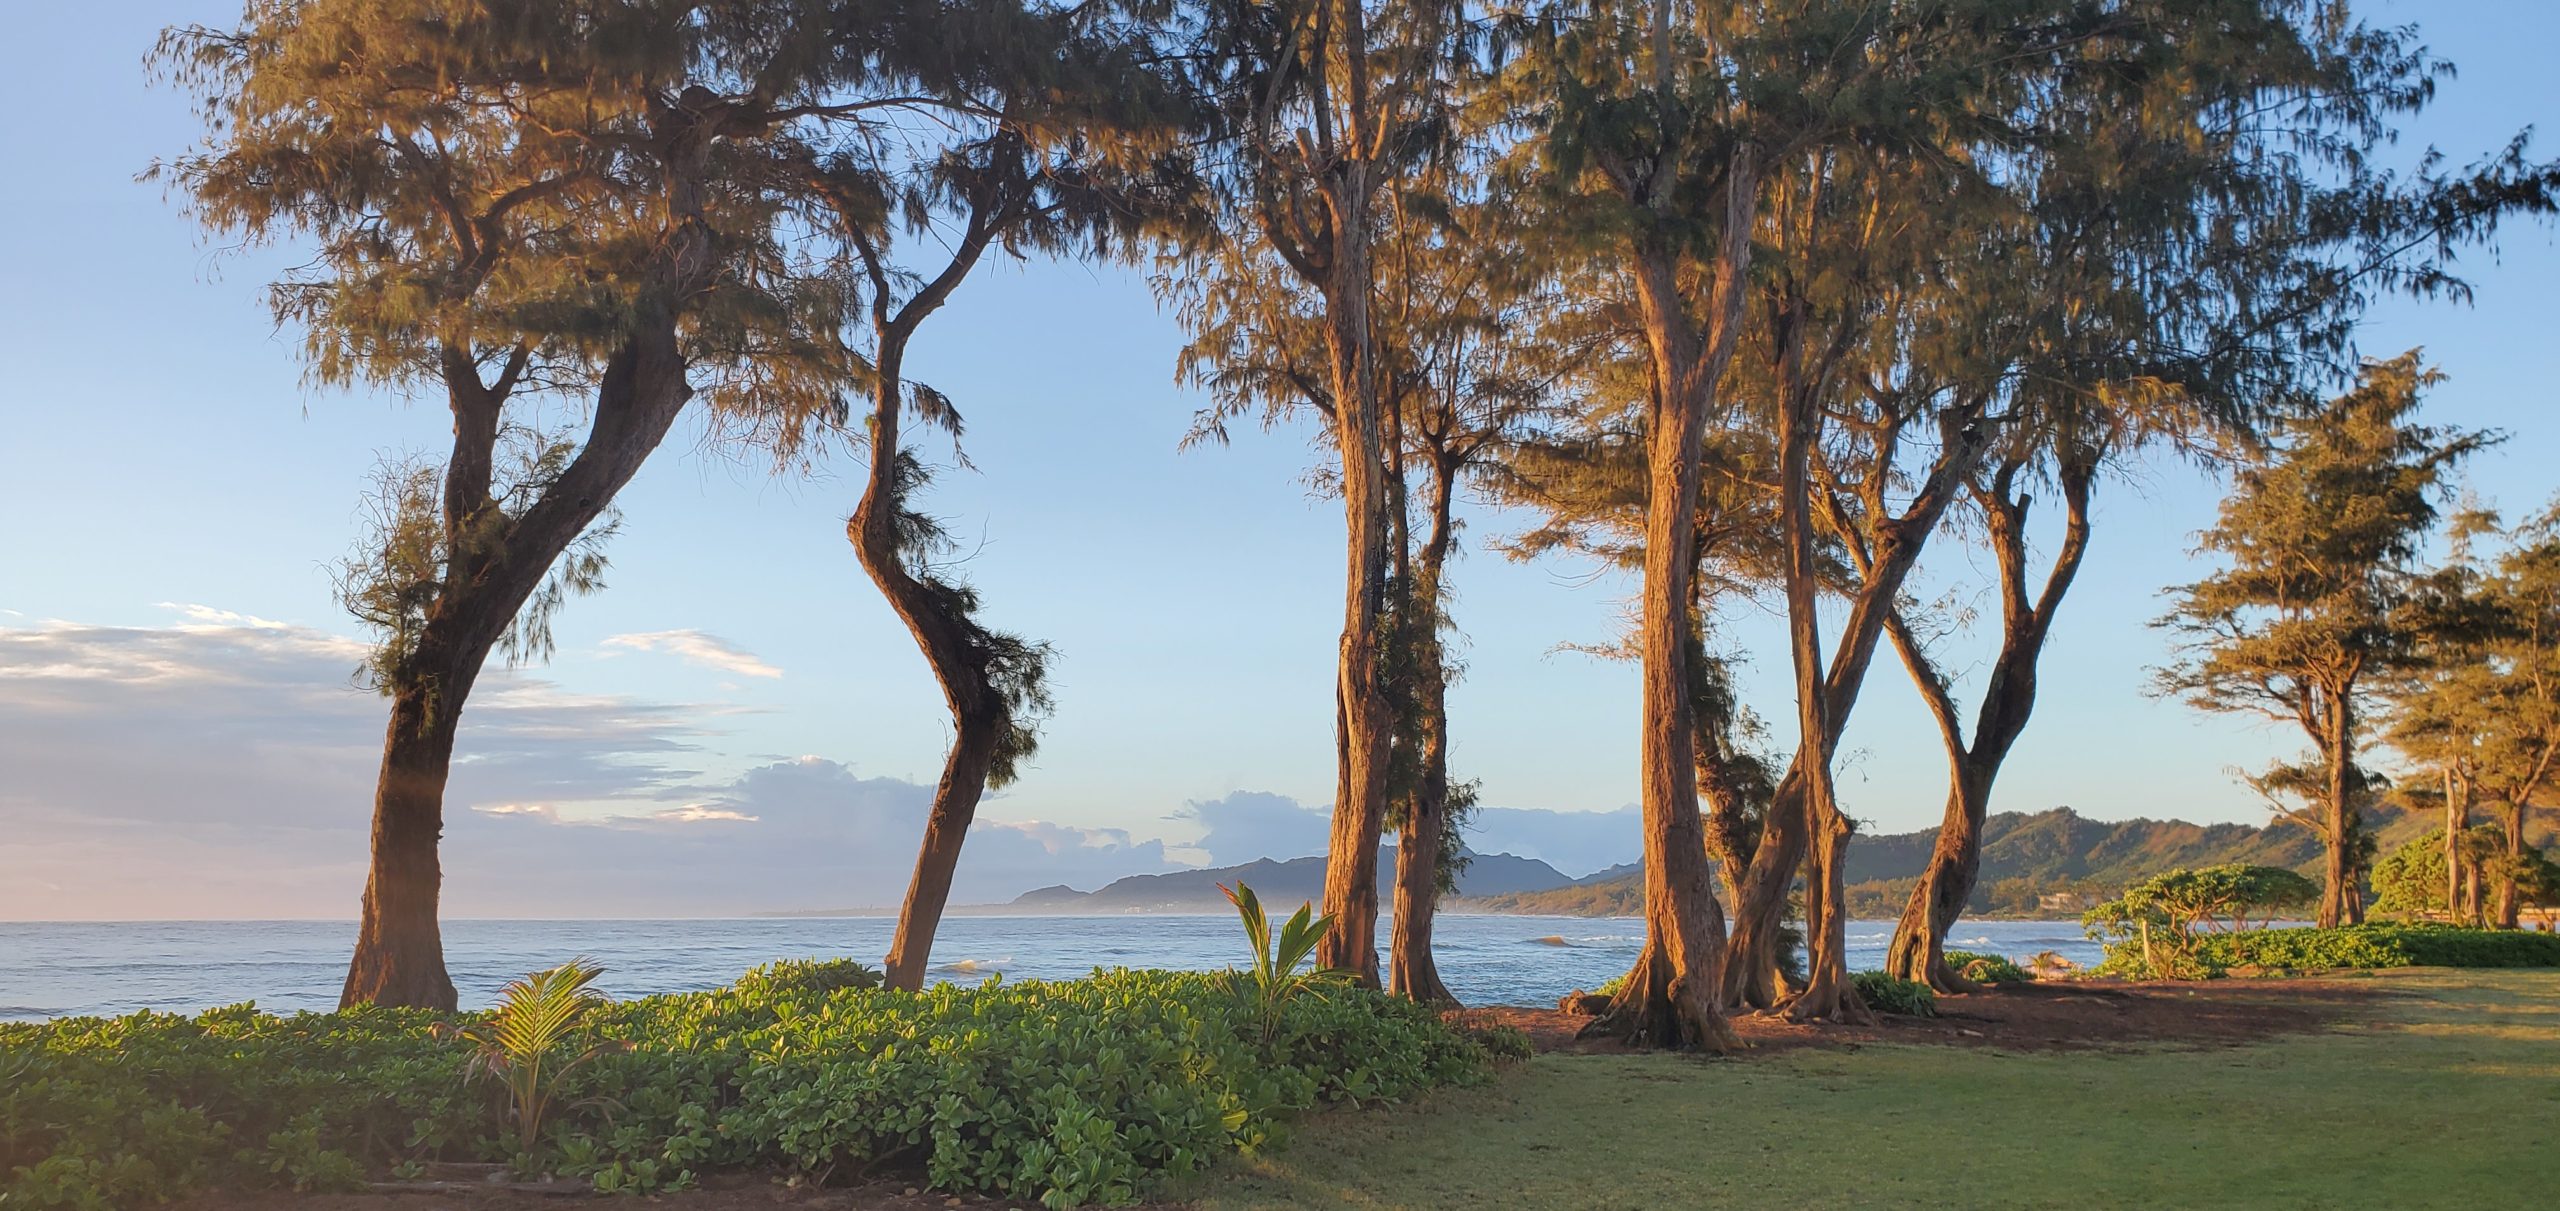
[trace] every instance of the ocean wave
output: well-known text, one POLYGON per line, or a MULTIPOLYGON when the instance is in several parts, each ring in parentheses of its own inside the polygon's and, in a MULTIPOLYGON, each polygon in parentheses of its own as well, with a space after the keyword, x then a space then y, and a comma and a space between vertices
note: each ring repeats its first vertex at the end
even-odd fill
POLYGON ((1560 935, 1550 935, 1529 940, 1531 944, 1563 948, 1575 945, 1576 944, 1560 935))
POLYGON ((933 972, 943 974, 988 974, 1000 972, 1013 963, 1013 958, 1009 957, 983 960, 977 959, 963 959, 929 968, 933 972))

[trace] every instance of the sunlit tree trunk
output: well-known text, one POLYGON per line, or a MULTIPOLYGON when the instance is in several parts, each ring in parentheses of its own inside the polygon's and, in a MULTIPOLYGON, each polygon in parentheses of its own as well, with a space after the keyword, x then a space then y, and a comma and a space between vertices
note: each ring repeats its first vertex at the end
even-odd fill
POLYGON ((1639 237, 1632 268, 1654 373, 1654 393, 1648 410, 1647 497, 1639 647, 1642 663, 1641 765, 1646 941, 1609 1010, 1585 1029, 1658 1046, 1728 1049, 1736 1044, 1720 1007, 1725 921, 1709 873, 1706 835, 1695 779, 1696 738, 1690 673, 1696 504, 1703 479, 1703 436, 1738 330, 1758 189, 1757 164, 1746 149, 1727 168, 1724 225, 1702 334, 1693 326, 1672 251, 1639 237))
POLYGON ((2504 862, 2496 880, 2495 925, 2503 929, 2514 929, 2520 926, 2521 901, 2517 877, 2526 847, 2524 839, 2525 812, 2523 803, 2511 798, 2500 804, 2500 821, 2503 832, 2504 862))
POLYGON ((2469 828, 2469 787, 2456 768, 2449 762, 2443 771, 2444 815, 2444 852, 2447 881, 2445 903, 2448 917, 2457 917, 2461 902, 2463 865, 2462 854, 2463 839, 2469 828))
POLYGON ((1942 821, 1930 857, 1897 923, 1884 970, 1901 978, 1925 982, 1940 991, 1961 992, 1973 988, 1945 962, 1945 938, 1978 884, 1983 830, 1994 783, 2035 707, 2040 657, 2054 617, 2083 560, 2089 539, 2089 498, 2095 467, 2091 460, 2067 462, 2058 472, 2066 509, 2064 537, 2039 594, 2030 600, 2026 583, 2028 498, 2015 487, 2022 463, 2004 462, 1979 498, 1983 506, 1989 543, 1998 564, 2003 606, 2003 638, 1984 690, 1970 742, 1963 735, 1948 684, 1897 611, 1888 619, 1889 634, 1939 726, 1948 757, 1950 785, 1942 821))
POLYGON ((1446 562, 1455 538, 1454 497, 1459 466, 1453 458, 1433 458, 1429 529, 1408 574, 1411 634, 1408 649, 1415 664, 1410 742, 1417 746, 1415 779, 1398 844, 1389 985, 1417 1002, 1446 1003, 1455 1001, 1438 972, 1431 934, 1441 891, 1440 870, 1448 825, 1449 779, 1446 665, 1441 632, 1441 585, 1446 562))

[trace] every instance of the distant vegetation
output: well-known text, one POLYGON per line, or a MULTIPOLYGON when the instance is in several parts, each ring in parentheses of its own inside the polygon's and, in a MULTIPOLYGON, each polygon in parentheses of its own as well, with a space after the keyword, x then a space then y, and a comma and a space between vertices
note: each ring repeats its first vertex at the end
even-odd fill
MULTIPOLYGON (((1968 915, 2072 919, 2139 880, 2171 870, 2234 863, 2280 866, 2307 874, 2318 872, 2322 851, 2316 836, 2288 823, 2202 825, 2173 820, 2094 821, 2066 807, 2035 813, 1994 813, 1984 820, 1980 880, 1967 905, 1968 915)), ((1850 855, 1846 893, 1851 913, 1862 918, 1889 918, 1898 912, 1933 850, 1935 828, 1909 833, 1859 837, 1850 855)), ((1462 911, 1601 916, 1639 915, 1643 909, 1640 872, 1630 871, 1552 890, 1463 899, 1456 907, 1462 911)), ((2412 843, 2428 835, 2426 819, 2395 813, 2376 822, 2375 833, 2386 846, 2412 843)))

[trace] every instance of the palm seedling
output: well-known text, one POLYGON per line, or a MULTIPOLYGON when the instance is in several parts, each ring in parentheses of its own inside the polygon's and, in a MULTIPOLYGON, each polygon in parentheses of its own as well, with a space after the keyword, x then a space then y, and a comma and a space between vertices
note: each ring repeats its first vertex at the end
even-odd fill
POLYGON ((1322 996, 1325 988, 1349 984, 1353 973, 1340 969, 1319 967, 1300 971, 1331 925, 1332 915, 1315 915, 1311 904, 1303 904, 1274 934, 1271 922, 1251 888, 1240 881, 1233 889, 1218 885, 1238 911, 1252 955, 1251 969, 1239 974, 1239 985, 1259 1016, 1266 1042, 1277 1033, 1280 1017, 1288 1001, 1301 993, 1322 996))
POLYGON ((570 1045, 591 1012, 605 1001, 590 987, 602 970, 583 959, 579 959, 513 981, 504 988, 496 1008, 486 1020, 464 1028, 458 1034, 476 1049, 467 1074, 494 1078, 504 1085, 517 1126, 520 1151, 530 1152, 538 1141, 547 1110, 568 1077, 580 1067, 615 1047, 600 1043, 573 1050, 570 1045))

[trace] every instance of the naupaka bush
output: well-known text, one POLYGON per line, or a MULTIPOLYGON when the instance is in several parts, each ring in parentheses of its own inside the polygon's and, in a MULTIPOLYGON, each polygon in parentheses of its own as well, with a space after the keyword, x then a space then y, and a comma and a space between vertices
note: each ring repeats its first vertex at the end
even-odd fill
POLYGON ((470 1049, 438 1035, 485 1017, 371 1009, 276 1017, 243 1005, 190 1017, 156 1014, 0 1026, 0 1168, 9 1207, 128 1208, 208 1185, 331 1187, 429 1160, 506 1161, 523 1170, 588 1178, 604 1191, 669 1189, 714 1169, 782 1169, 822 1181, 884 1171, 921 1174, 934 1185, 1066 1204, 1130 1201, 1155 1178, 1192 1171, 1220 1153, 1262 1146, 1290 1113, 1324 1102, 1403 1098, 1432 1085, 1480 1079, 1487 1057, 1421 1005, 1348 987, 1286 1003, 1270 1031, 1226 975, 1106 971, 1084 980, 892 991, 829 980, 755 979, 708 992, 651 997, 595 1007, 573 1045, 593 1058, 566 1074, 533 1147, 520 1146, 501 1085, 469 1079, 470 1049))

